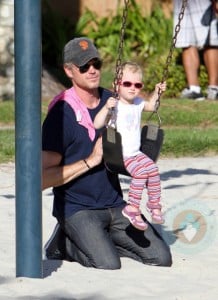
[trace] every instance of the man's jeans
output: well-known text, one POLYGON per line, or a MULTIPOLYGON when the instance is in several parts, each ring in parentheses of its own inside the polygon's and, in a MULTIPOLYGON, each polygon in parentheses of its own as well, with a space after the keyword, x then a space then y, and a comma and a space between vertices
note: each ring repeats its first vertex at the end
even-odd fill
POLYGON ((169 248, 152 226, 149 223, 147 231, 142 231, 135 229, 121 213, 123 206, 119 207, 99 210, 83 210, 76 213, 72 216, 64 220, 59 220, 62 234, 59 230, 58 243, 62 245, 62 250, 66 254, 65 259, 78 262, 84 266, 105 269, 119 269, 121 265, 120 257, 128 257, 145 264, 164 266, 171 266, 172 262, 169 248), (63 249, 64 244, 65 249, 63 249))

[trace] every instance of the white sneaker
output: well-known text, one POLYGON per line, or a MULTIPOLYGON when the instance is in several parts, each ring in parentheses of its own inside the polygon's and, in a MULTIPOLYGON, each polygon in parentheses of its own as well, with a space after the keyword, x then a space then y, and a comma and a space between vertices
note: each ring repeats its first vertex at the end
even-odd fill
POLYGON ((218 100, 218 88, 216 88, 208 87, 207 92, 207 99, 210 100, 218 100))
POLYGON ((205 98, 202 93, 198 93, 193 91, 188 88, 186 88, 181 92, 181 96, 180 97, 184 99, 187 98, 185 99, 190 99, 198 101, 202 101, 206 99, 205 98))

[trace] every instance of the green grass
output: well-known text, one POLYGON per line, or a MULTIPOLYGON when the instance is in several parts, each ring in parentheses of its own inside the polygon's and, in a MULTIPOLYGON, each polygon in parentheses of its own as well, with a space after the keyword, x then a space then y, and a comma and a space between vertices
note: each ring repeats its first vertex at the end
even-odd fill
MULTIPOLYGON (((218 154, 218 101, 209 101, 197 102, 188 100, 172 99, 163 99, 161 101, 161 105, 158 111, 162 121, 162 127, 164 130, 165 137, 160 157, 165 157, 202 156, 218 154)), ((0 102, 0 123, 2 128, 0 131, 0 163, 11 161, 14 161, 14 129, 5 129, 2 126, 14 126, 14 104, 11 100, 6 102, 0 102)), ((42 103, 42 122, 46 114, 48 102, 44 101, 42 103)), ((148 118, 152 114, 148 113, 143 114, 142 124, 145 124, 148 118)), ((157 118, 156 114, 154 114, 152 119, 156 124, 157 118)))
POLYGON ((188 127, 199 126, 203 128, 206 128, 210 126, 218 127, 218 116, 217 112, 218 108, 218 101, 207 101, 197 102, 188 100, 176 99, 172 99, 168 100, 162 99, 161 101, 161 105, 159 109, 159 113, 161 114, 161 118, 164 126, 170 126, 177 127, 175 126, 184 127, 188 127))
MULTIPOLYGON (((0 127, 5 126, 14 125, 15 115, 15 108, 14 101, 5 101, 1 102, 0 100, 0 127)), ((47 112, 48 105, 49 101, 48 100, 46 101, 42 101, 41 109, 42 111, 42 120, 44 119, 47 112)))
POLYGON ((188 156, 204 156, 214 154, 218 154, 218 134, 217 136, 218 125, 217 128, 209 128, 205 129, 197 127, 190 127, 189 129, 185 128, 166 128, 165 133, 164 143, 162 148, 161 155, 167 157, 171 156, 175 157, 188 156))
POLYGON ((14 130, 10 130, 6 129, 8 130, 0 130, 0 163, 6 163, 4 162, 14 161, 14 150, 15 146, 14 137, 14 130))
POLYGON ((0 102, 0 125, 9 125, 14 123, 14 102, 12 101, 2 101, 4 102, 0 102))

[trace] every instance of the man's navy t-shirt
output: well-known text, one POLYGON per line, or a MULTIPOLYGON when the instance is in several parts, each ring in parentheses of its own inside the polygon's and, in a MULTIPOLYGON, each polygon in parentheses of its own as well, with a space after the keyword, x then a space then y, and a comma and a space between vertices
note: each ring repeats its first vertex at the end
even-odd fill
MULTIPOLYGON (((112 207, 116 207, 124 204, 124 200, 122 198, 122 194, 117 174, 110 173, 106 170, 102 162, 100 165, 90 170, 84 174, 62 186, 56 187, 53 188, 54 196, 53 215, 58 218, 66 218, 80 210, 89 209, 102 209, 112 207)), ((43 124, 42 133, 42 149, 45 151, 51 151, 60 153, 62 156, 62 165, 67 165, 77 161, 88 157, 91 153, 96 140, 100 133, 97 129, 94 141, 91 141, 88 134, 88 130, 77 122, 75 113, 69 104, 64 101, 58 101, 49 112, 43 124)), ((94 109, 88 109, 90 115, 93 121, 96 115, 103 106, 111 93, 110 91, 100 88, 100 104, 94 109)))

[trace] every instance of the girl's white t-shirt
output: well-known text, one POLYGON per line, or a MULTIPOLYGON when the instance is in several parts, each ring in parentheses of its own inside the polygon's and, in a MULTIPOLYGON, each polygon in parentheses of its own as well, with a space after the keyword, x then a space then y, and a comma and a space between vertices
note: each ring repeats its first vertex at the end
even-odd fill
POLYGON ((136 155, 140 153, 141 135, 141 115, 144 108, 145 102, 142 98, 134 98, 133 104, 126 104, 118 100, 117 106, 116 108, 117 118, 116 122, 117 130, 121 135, 122 139, 122 146, 123 154, 124 158, 136 155))

